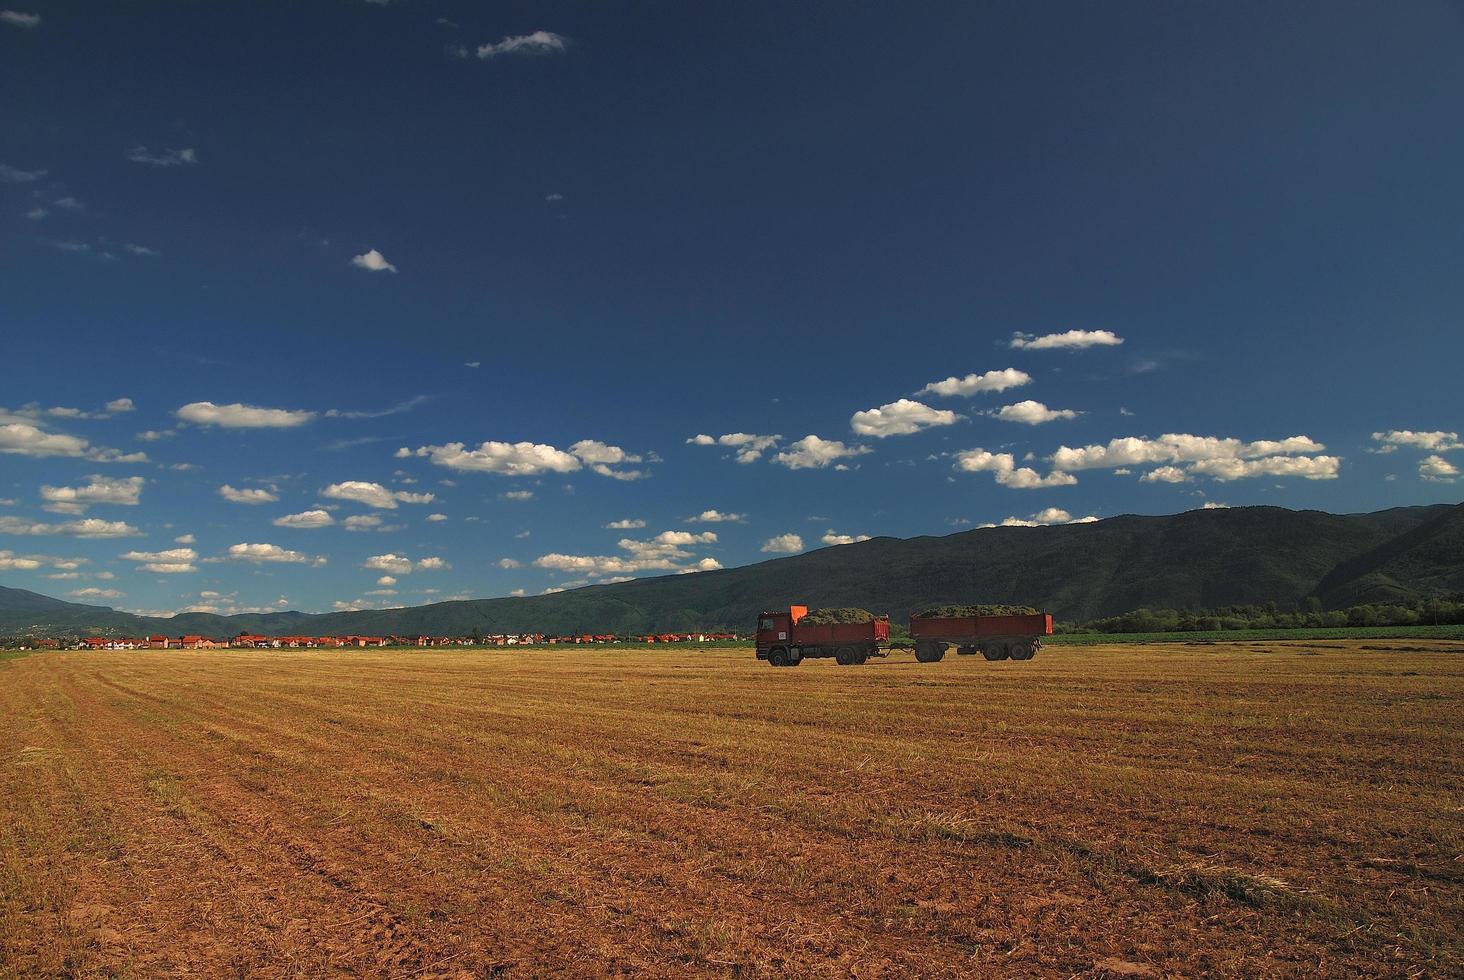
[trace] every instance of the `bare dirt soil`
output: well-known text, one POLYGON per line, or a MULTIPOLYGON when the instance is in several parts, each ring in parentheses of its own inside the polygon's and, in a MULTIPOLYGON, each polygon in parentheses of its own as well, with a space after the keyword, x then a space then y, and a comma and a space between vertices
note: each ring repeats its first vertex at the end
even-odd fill
POLYGON ((0 976, 841 976, 1455 975, 1464 964, 1464 642, 1373 640, 1051 648, 1025 664, 954 656, 923 666, 903 654, 864 666, 769 669, 745 651, 277 651, 51 653, 0 663, 0 976))

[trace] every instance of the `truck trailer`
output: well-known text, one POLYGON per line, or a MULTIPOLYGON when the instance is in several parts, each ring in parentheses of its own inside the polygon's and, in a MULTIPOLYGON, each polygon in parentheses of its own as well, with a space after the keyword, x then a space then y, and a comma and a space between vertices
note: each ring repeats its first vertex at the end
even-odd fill
POLYGON ((807 607, 795 605, 785 611, 760 613, 756 635, 756 657, 774 666, 798 666, 804 659, 833 657, 840 665, 864 664, 872 656, 886 656, 890 637, 888 617, 877 617, 867 623, 835 624, 804 624, 800 622, 808 613, 807 607))
MULTIPOLYGON (((806 606, 794 605, 785 610, 760 613, 756 633, 756 657, 774 666, 796 666, 808 658, 833 658, 841 665, 863 664, 872 656, 886 656, 891 648, 888 617, 877 617, 866 623, 836 624, 806 624, 801 621, 809 614, 806 606)), ((917 662, 927 663, 939 661, 951 647, 960 655, 981 655, 988 661, 1032 659, 1041 647, 1041 638, 1053 633, 1053 620, 1050 614, 925 618, 912 616, 908 625, 917 662)))

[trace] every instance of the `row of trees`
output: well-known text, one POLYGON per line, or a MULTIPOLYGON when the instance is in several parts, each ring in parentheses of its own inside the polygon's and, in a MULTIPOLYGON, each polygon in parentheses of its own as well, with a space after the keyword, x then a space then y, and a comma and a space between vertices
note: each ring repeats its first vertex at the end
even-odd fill
POLYGON ((1408 602, 1385 604, 1363 604, 1336 610, 1322 610, 1320 601, 1312 597, 1301 609, 1281 609, 1276 604, 1231 606, 1214 609, 1184 610, 1143 608, 1124 614, 1080 624, 1062 624, 1057 632, 1139 633, 1156 632, 1191 632, 1216 630, 1435 625, 1464 625, 1464 594, 1408 602))

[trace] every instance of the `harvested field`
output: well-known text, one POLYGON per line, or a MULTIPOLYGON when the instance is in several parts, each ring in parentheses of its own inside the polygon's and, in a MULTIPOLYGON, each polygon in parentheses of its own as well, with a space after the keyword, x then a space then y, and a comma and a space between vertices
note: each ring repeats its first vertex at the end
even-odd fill
POLYGON ((1409 640, 1049 648, 1028 664, 954 656, 923 666, 903 654, 858 668, 819 663, 773 671, 744 651, 276 651, 49 653, 0 663, 0 976, 587 976, 603 974, 773 976, 1461 975, 1464 961, 1464 642, 1409 640))

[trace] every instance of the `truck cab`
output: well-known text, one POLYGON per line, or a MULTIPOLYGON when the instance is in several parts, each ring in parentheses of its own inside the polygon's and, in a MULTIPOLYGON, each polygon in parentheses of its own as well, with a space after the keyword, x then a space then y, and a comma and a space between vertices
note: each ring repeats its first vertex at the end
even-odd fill
POLYGON ((757 660, 768 660, 769 651, 775 648, 787 648, 792 645, 793 627, 808 611, 806 606, 794 605, 783 611, 760 612, 758 619, 755 641, 757 660))

